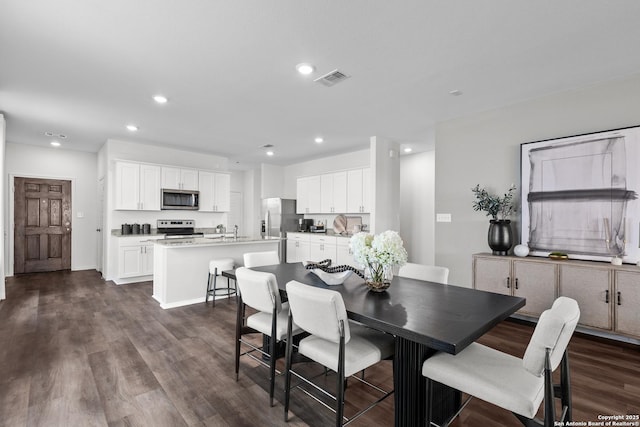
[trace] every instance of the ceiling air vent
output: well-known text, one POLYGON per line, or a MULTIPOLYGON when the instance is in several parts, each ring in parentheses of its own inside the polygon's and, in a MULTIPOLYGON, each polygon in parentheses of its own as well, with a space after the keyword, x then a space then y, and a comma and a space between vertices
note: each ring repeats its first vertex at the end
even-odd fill
POLYGON ((328 87, 333 86, 349 78, 350 76, 336 69, 314 80, 314 81, 322 84, 328 87))

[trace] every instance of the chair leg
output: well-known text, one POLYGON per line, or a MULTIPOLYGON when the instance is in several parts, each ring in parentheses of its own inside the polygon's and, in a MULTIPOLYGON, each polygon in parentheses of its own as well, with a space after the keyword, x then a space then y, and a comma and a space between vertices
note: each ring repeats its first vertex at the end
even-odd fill
POLYGON ((554 389, 550 358, 550 349, 547 347, 545 357, 544 380, 544 389, 545 393, 544 400, 544 423, 545 427, 552 427, 555 423, 555 412, 554 389))
POLYGON ((566 417, 565 422, 572 421, 572 409, 571 388, 569 366, 568 356, 568 352, 566 349, 561 362, 561 398, 563 409, 566 408, 566 417))
POLYGON ((213 292, 212 305, 215 306, 216 293, 217 287, 217 282, 218 272, 217 267, 214 271, 213 280, 213 292))
POLYGON ((276 358, 275 356, 276 340, 272 338, 270 344, 270 406, 274 406, 274 401, 275 378, 276 358))
POLYGON ((205 303, 209 302, 208 301, 209 295, 211 291, 211 275, 212 274, 208 273, 207 286, 206 290, 205 303))
POLYGON ((339 346, 338 364, 337 381, 337 388, 336 399, 337 403, 336 414, 336 427, 341 427, 343 422, 344 408, 345 379, 344 365, 345 361, 345 348, 344 327, 342 319, 340 322, 340 332, 341 334, 339 346))
POLYGON ((337 397, 336 423, 336 427, 342 426, 344 411, 344 403, 345 383, 344 372, 340 367, 337 377, 337 392, 336 399, 337 397))
POLYGON ((239 371, 240 347, 240 342, 242 331, 244 316, 244 305, 240 296, 237 300, 237 308, 236 329, 235 352, 235 364, 236 382, 239 378, 239 371))
POLYGON ((285 392, 284 415, 284 421, 287 422, 288 420, 288 412, 290 400, 291 382, 291 373, 292 351, 292 317, 290 313, 288 319, 287 336, 285 358, 285 392))

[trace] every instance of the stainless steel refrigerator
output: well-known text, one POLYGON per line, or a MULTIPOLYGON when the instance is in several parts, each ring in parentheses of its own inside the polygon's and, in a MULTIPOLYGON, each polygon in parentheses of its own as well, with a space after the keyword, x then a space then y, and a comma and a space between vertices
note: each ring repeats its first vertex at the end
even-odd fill
MULTIPOLYGON (((293 232, 298 230, 298 220, 305 217, 296 213, 296 199, 267 198, 262 200, 262 214, 261 233, 263 237, 277 237, 286 238, 286 232, 293 232)), ((279 246, 279 256, 282 263, 286 263, 286 242, 284 239, 279 246)))

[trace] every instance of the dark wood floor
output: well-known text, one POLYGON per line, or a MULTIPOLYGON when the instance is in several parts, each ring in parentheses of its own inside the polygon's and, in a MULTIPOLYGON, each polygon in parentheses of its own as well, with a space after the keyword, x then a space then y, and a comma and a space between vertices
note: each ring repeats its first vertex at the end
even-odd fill
MULTIPOLYGON (((270 408, 268 402, 266 370, 246 358, 242 360, 240 380, 236 383, 233 365, 233 335, 235 319, 235 303, 221 300, 215 306, 200 304, 163 311, 151 297, 151 282, 119 286, 101 280, 96 271, 29 274, 7 279, 7 300, 0 302, 0 425, 5 426, 182 426, 284 426, 281 402, 270 408)), ((573 381, 574 420, 597 420, 597 415, 640 414, 640 350, 635 347, 575 335, 570 346, 573 381)), ((531 326, 505 321, 483 338, 483 343, 521 357, 532 332, 531 326)), ((519 425, 510 413, 475 399, 455 422, 455 426, 519 425)), ((293 393, 289 426, 322 426, 331 424, 332 415, 301 393, 293 393)), ((393 401, 389 399, 353 424, 359 426, 388 426, 393 424, 393 401)), ((372 396, 356 382, 350 382, 347 392, 347 414, 372 396)), ((391 387, 392 381, 390 361, 366 371, 371 381, 391 387)), ((282 401, 282 378, 278 378, 277 399, 282 401)))

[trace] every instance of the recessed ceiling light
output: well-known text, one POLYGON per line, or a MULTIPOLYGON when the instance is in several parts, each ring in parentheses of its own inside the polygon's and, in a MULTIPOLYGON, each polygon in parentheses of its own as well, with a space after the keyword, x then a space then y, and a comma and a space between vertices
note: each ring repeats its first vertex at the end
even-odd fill
POLYGON ((315 69, 313 66, 307 63, 301 63, 296 65, 296 68, 299 73, 304 75, 308 75, 312 73, 315 69))
POLYGON ((61 145, 60 142, 56 141, 51 141, 50 144, 51 145, 55 147, 59 147, 61 145))
POLYGON ((317 143, 322 143, 324 141, 322 137, 317 137, 313 140, 317 143))
POLYGON ((462 95, 462 91, 456 89, 454 90, 449 91, 449 94, 453 96, 458 96, 462 95))
POLYGON ((164 104, 168 102, 168 98, 162 95, 155 95, 153 98, 156 103, 160 104, 164 104))
POLYGON ((407 147, 402 150, 406 153, 408 153, 412 152, 412 148, 408 147, 407 147))
POLYGON ((274 152, 272 151, 268 151, 266 152, 267 156, 273 156, 274 154, 274 152))
POLYGON ((127 130, 132 131, 130 132, 134 132, 138 130, 138 127, 136 125, 130 124, 126 126, 127 130))

